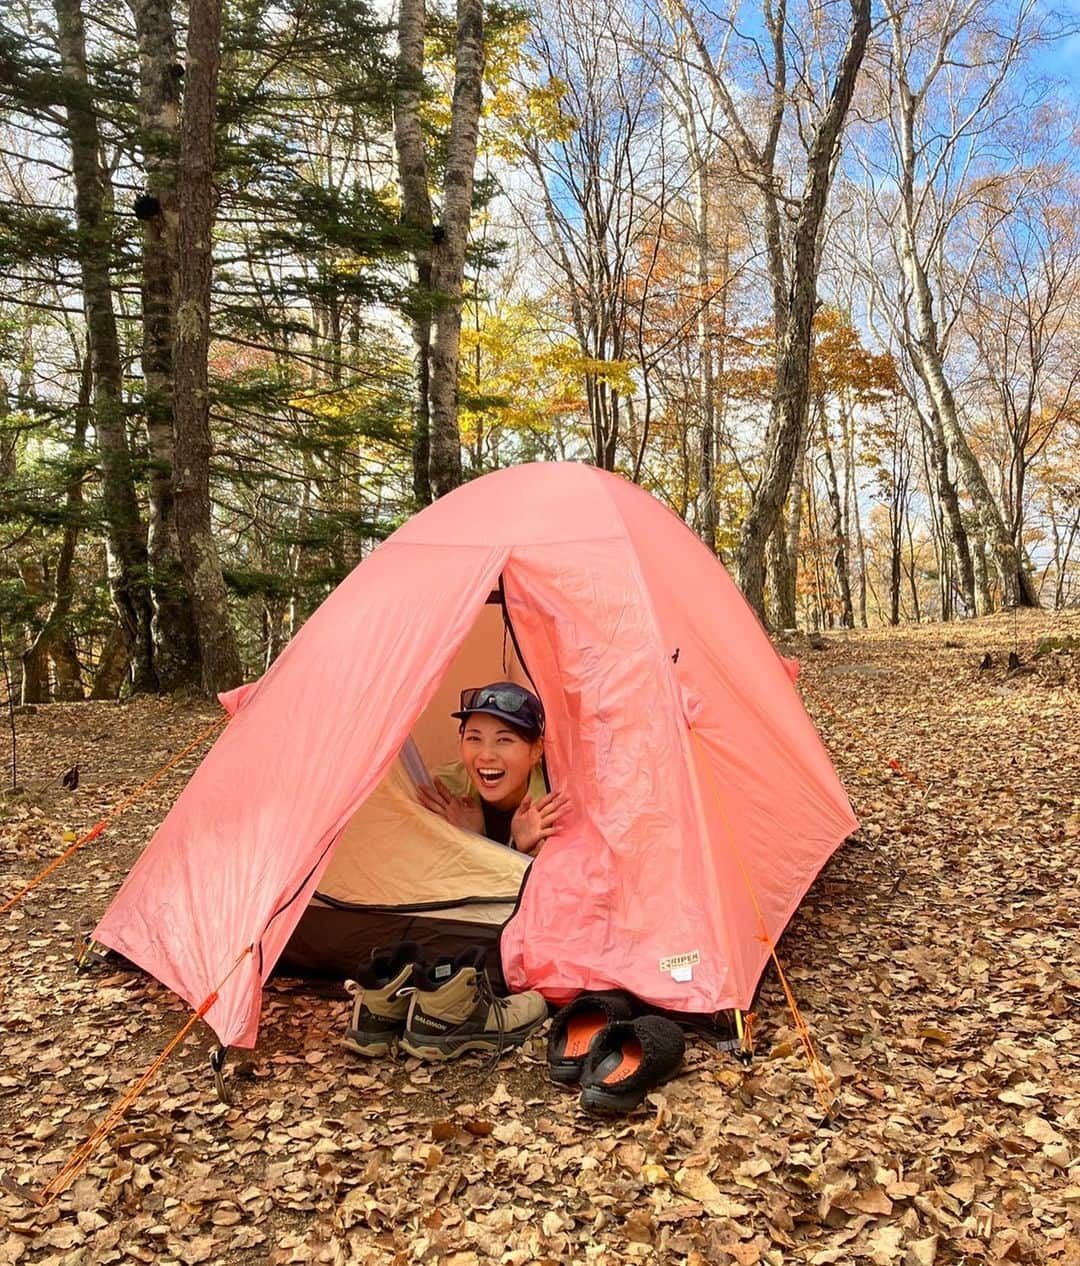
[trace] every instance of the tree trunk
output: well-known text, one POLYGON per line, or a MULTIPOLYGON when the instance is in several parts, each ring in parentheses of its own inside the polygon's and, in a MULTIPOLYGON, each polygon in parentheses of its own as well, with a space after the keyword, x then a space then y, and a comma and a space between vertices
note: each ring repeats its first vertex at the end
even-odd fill
POLYGON ((457 21, 455 77, 443 188, 441 235, 433 248, 431 284, 435 300, 435 324, 431 362, 430 403, 431 435, 430 466, 432 492, 437 498, 459 486, 462 480, 460 429, 458 423, 458 374, 465 260, 471 216, 484 66, 484 0, 457 0, 457 21))
POLYGON ((101 459, 103 508, 110 590, 130 652, 134 691, 154 691, 159 686, 153 666, 152 607, 147 581, 147 552, 134 483, 124 407, 122 361, 112 297, 110 265, 110 192, 101 163, 101 141, 87 73, 84 22, 79 0, 54 0, 61 62, 66 84, 67 131, 71 149, 78 253, 92 369, 94 425, 101 459))
POLYGON ((186 81, 178 178, 180 224, 174 367, 175 373, 176 517, 185 574, 195 613, 204 689, 209 693, 229 689, 242 681, 241 667, 229 618, 227 595, 213 532, 209 479, 211 444, 209 421, 208 357, 212 267, 212 236, 216 208, 213 184, 218 73, 220 60, 221 0, 194 0, 190 7, 186 65, 186 81))
POLYGON ((816 499, 815 482, 811 479, 807 485, 807 508, 808 528, 812 539, 815 543, 811 553, 816 603, 814 610, 814 630, 825 628, 828 621, 828 599, 826 579, 821 564, 821 552, 817 545, 821 538, 820 518, 816 499))
MULTIPOLYGON (((43 677, 47 689, 47 674, 43 674, 46 658, 53 660, 55 676, 55 697, 62 701, 79 701, 85 697, 81 666, 70 633, 68 622, 73 594, 72 570, 79 533, 78 521, 83 505, 83 481, 86 475, 85 442, 92 399, 92 371, 88 352, 81 368, 79 398, 75 414, 75 428, 69 451, 69 471, 65 493, 65 511, 63 535, 55 567, 52 604, 47 616, 33 643, 24 654, 24 691, 31 680, 39 691, 43 677)), ((26 697, 24 693, 23 703, 42 701, 26 697)))
POLYGON ((921 622, 921 613, 916 572, 916 556, 909 504, 906 499, 903 509, 905 528, 908 545, 908 574, 913 606, 913 618, 916 624, 921 622))
MULTIPOLYGON (((915 368, 928 393, 946 441, 947 447, 969 492, 984 533, 991 546, 1000 581, 1002 606, 1038 606, 1038 599, 1002 515, 960 425, 954 396, 945 369, 942 345, 933 309, 933 296, 925 264, 919 248, 919 216, 915 186, 917 155, 913 129, 918 101, 904 74, 897 85, 901 155, 900 182, 900 251, 903 270, 910 287, 914 318, 909 348, 915 368)), ((898 16, 891 15, 894 37, 894 47, 899 64, 905 65, 898 16)))
POLYGON ((796 594, 796 582, 792 570, 792 557, 786 547, 783 515, 767 542, 767 563, 772 627, 778 630, 793 629, 797 627, 796 594))
POLYGON ((770 554, 769 569, 772 581, 773 607, 779 628, 794 628, 797 624, 797 588, 809 426, 804 426, 800 434, 787 503, 786 519, 781 514, 770 540, 770 554))
POLYGON ((860 627, 868 628, 867 605, 867 568, 865 544, 862 528, 857 485, 854 473, 856 469, 854 427, 850 409, 846 397, 842 395, 840 410, 841 424, 845 458, 845 505, 850 507, 848 514, 848 521, 854 524, 854 534, 858 563, 858 610, 860 627))
POLYGON ((976 614, 975 581, 968 535, 963 523, 956 486, 949 475, 947 446, 939 415, 931 408, 929 420, 924 422, 924 429, 929 443, 938 496, 947 526, 948 536, 955 562, 960 589, 968 616, 976 614))
POLYGON ((937 485, 925 420, 920 413, 920 439, 923 474, 932 529, 931 538, 933 547, 940 605, 940 619, 946 623, 954 618, 955 610, 952 555, 949 545, 947 524, 937 485))
POLYGON ((143 324, 142 366, 149 461, 148 480, 149 503, 148 552, 152 600, 155 664, 161 689, 167 691, 200 680, 199 650, 193 609, 186 587, 175 516, 173 398, 174 291, 176 283, 179 217, 176 186, 180 85, 175 32, 168 0, 130 0, 139 45, 141 146, 145 157, 145 192, 136 204, 143 227, 142 296, 143 324))
POLYGON ((902 574, 902 561, 901 557, 902 539, 899 517, 899 507, 894 503, 890 510, 890 578, 889 593, 890 597, 889 614, 889 624, 894 627, 900 624, 900 598, 902 574))
MULTIPOLYGON (((710 201, 708 183, 708 167, 701 147, 685 59, 680 58, 679 65, 683 83, 684 103, 680 114, 688 156, 693 169, 695 182, 693 207, 698 295, 697 329, 699 358, 698 387, 700 394, 701 418, 698 448, 698 482, 697 529, 700 537, 715 554, 718 525, 715 479, 716 431, 715 370, 712 343, 712 309, 710 301, 712 246, 709 219, 710 201)), ((720 262, 725 285, 729 267, 725 252, 720 262)))
POLYGON ((993 611, 987 566, 985 540, 978 534, 974 537, 973 562, 974 581, 976 604, 976 611, 978 615, 989 614, 993 611))
POLYGON ((118 625, 112 625, 107 635, 94 673, 93 684, 90 695, 91 700, 112 700, 117 698, 127 674, 130 658, 123 633, 118 625))
POLYGON ((409 306, 415 352, 414 428, 412 449, 414 494, 420 506, 429 504, 433 498, 430 476, 430 379, 433 216, 428 190, 427 167, 420 113, 423 84, 425 24, 425 0, 400 0, 398 22, 398 51, 393 98, 393 126, 398 178, 402 197, 402 219, 414 238, 413 253, 417 290, 409 306))
POLYGON ((820 426, 827 479, 827 490, 832 516, 831 524, 834 541, 834 564, 840 599, 840 627, 854 628, 854 618, 848 562, 847 543, 844 530, 844 518, 836 470, 824 406, 820 411, 820 426))
MULTIPOLYGON (((40 630, 35 634, 29 624, 25 628, 26 648, 19 653, 21 668, 21 682, 19 698, 22 705, 48 702, 50 696, 48 663, 48 643, 42 639, 40 630)), ((46 588, 45 569, 40 558, 35 554, 28 553, 18 560, 17 567, 24 590, 36 607, 42 606, 46 600, 46 588)))
POLYGON ((764 472, 740 535, 738 562, 740 585, 749 603, 763 617, 765 544, 774 528, 789 488, 801 431, 806 426, 813 317, 815 312, 819 240, 836 154, 870 28, 870 0, 851 0, 852 24, 829 104, 816 129, 807 158, 807 179, 794 230, 794 254, 786 312, 787 318, 780 342, 764 472))
POLYGON ((484 63, 484 0, 457 0, 455 80, 444 176, 441 224, 435 229, 428 191, 428 173, 420 117, 424 61, 425 0, 402 0, 399 10, 397 75, 394 98, 394 133, 404 218, 420 243, 414 250, 419 290, 412 328, 417 348, 417 382, 418 402, 414 448, 414 489, 423 503, 452 490, 462 482, 460 429, 458 423, 458 372, 465 259, 471 215, 484 63))
POLYGON ((991 546, 1001 587, 1001 602, 1003 607, 1025 606, 1038 607, 1038 600, 1007 526, 960 425, 955 402, 939 350, 930 294, 920 262, 915 259, 913 251, 905 248, 904 254, 910 277, 922 275, 922 285, 914 284, 919 335, 916 366, 941 421, 949 453, 956 462, 973 502, 985 535, 991 546))

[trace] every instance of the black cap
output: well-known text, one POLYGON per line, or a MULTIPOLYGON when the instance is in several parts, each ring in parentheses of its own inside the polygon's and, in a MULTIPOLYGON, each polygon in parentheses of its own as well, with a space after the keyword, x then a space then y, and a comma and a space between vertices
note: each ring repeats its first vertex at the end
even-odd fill
POLYGON ((501 719, 528 738, 534 740, 544 735, 545 716, 543 707, 538 697, 530 691, 516 683, 504 681, 461 691, 460 710, 450 715, 462 720, 476 713, 484 713, 501 719))

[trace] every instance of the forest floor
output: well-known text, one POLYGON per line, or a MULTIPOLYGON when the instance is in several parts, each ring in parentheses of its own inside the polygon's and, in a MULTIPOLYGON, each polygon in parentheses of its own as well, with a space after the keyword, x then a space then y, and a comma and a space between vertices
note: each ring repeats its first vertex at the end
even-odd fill
MULTIPOLYGON (((748 1069, 695 1038, 682 1073, 627 1119, 597 1122, 546 1080, 542 1037, 486 1075, 478 1057, 443 1068, 410 1061, 361 1063, 339 1046, 347 1004, 282 979, 268 985, 258 1048, 227 1066, 233 1107, 216 1101, 207 1065, 210 1034, 201 1028, 179 1049, 60 1202, 42 1211, 9 1188, 45 1184, 186 1019, 182 1003, 153 980, 113 969, 76 975, 71 964, 74 927, 99 915, 199 757, 195 752, 0 923, 0 1226, 0 1263, 268 1263, 611 1264, 873 1264, 1080 1263, 1080 651, 1033 656, 1042 635, 1080 638, 1080 617, 1020 613, 949 626, 827 634, 820 650, 799 642, 805 696, 863 824, 820 875, 780 944, 781 961, 838 1093, 834 1118, 826 1125, 776 978, 770 971, 756 1006, 757 1055, 748 1069)), ((0 804, 0 893, 12 892, 63 847, 64 831, 83 832, 215 718, 209 705, 143 700, 128 704, 51 705, 17 716, 20 794, 0 804), (60 776, 78 760, 79 788, 65 791, 60 776)))

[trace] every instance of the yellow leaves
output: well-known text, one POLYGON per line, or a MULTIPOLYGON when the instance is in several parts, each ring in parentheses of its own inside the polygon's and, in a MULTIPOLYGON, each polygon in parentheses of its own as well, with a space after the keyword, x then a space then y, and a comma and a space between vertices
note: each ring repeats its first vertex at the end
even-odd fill
POLYGON ((600 384, 604 384, 625 397, 633 396, 636 392, 632 375, 633 363, 628 361, 604 360, 590 357, 581 352, 576 344, 568 340, 557 344, 540 358, 543 365, 559 374, 579 379, 590 377, 600 384))
POLYGON ((366 386, 350 386, 333 390, 325 388, 302 390, 288 400, 289 407, 324 420, 340 419, 350 416, 375 403, 378 395, 366 386))
POLYGON ((811 366, 811 390, 815 396, 835 396, 845 392, 857 404, 881 403, 900 389, 897 367, 891 355, 871 353, 862 343, 860 334, 837 308, 827 305, 819 310, 814 319, 814 344, 811 366))
MULTIPOLYGON (((561 108, 568 91, 566 84, 554 76, 545 82, 523 85, 521 80, 535 76, 538 66, 523 48, 530 28, 528 20, 501 25, 490 23, 485 33, 484 88, 481 109, 482 127, 479 150, 507 160, 519 159, 526 141, 562 142, 569 139, 578 123, 561 108)), ((453 54, 443 40, 428 39, 424 55, 429 76, 440 86, 421 102, 421 117, 434 133, 448 133, 451 123, 451 99, 454 77, 453 54)))
POLYGON ((534 85, 524 89, 507 86, 496 91, 486 103, 484 114, 502 124, 502 130, 491 133, 489 144, 494 153, 509 160, 520 157, 527 142, 563 143, 571 137, 577 125, 576 119, 561 108, 568 89, 562 81, 552 77, 546 84, 534 85))
POLYGON ((550 344, 535 313, 529 306, 507 303, 467 324, 462 330, 459 422, 464 444, 473 446, 494 428, 540 432, 549 429, 554 415, 579 407, 580 384, 569 384, 551 369, 546 358, 550 344))
POLYGON ((460 423, 464 444, 475 445, 494 428, 545 432, 560 415, 583 413, 586 407, 585 386, 587 377, 626 397, 635 393, 631 362, 600 360, 583 355, 572 340, 551 341, 549 320, 529 306, 507 303, 466 325, 461 334, 460 423))

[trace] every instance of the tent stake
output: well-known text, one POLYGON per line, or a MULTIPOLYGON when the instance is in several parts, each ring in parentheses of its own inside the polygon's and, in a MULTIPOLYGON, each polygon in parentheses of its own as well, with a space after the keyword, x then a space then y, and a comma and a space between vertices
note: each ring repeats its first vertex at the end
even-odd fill
POLYGON ((213 1078, 215 1092, 219 1101, 226 1106, 231 1106, 232 1099, 223 1077, 223 1072, 228 1053, 228 1046, 220 1045, 210 1051, 209 1062, 213 1078))

